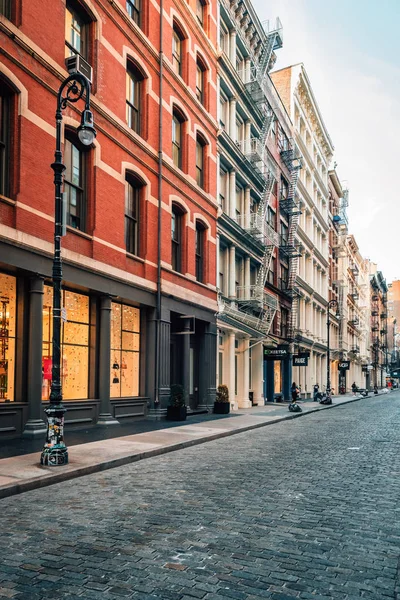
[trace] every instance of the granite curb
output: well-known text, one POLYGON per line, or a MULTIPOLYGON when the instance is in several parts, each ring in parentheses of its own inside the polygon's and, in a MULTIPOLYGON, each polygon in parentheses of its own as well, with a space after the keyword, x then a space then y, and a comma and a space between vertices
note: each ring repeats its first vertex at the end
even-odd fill
MULTIPOLYGON (((78 468, 68 471, 58 471, 50 474, 46 473, 43 477, 38 477, 4 485, 0 487, 0 499, 37 489, 83 476, 107 470, 149 458, 161 455, 226 437, 275 424, 280 422, 305 416, 323 410, 335 408, 350 403, 365 399, 361 396, 359 397, 349 398, 337 404, 327 405, 318 405, 305 411, 297 413, 290 413, 286 415, 273 418, 265 422, 251 424, 225 431, 220 431, 214 434, 201 437, 197 439, 188 440, 141 452, 121 457, 103 461, 103 462, 78 468)), ((369 399, 376 396, 368 396, 369 399)))

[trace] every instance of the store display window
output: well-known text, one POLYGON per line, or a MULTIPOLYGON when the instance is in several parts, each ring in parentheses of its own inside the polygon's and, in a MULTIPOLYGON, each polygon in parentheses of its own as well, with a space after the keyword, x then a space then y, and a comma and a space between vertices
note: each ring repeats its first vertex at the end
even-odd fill
POLYGON ((112 303, 111 322, 111 337, 110 394, 112 398, 139 396, 139 361, 140 339, 140 310, 130 306, 116 303, 112 303))
MULTIPOLYGON (((61 352, 62 360, 61 371, 63 400, 88 399, 89 361, 89 297, 66 290, 62 290, 63 321, 61 331, 61 352)), ((42 395, 43 400, 49 400, 51 389, 52 367, 52 325, 53 289, 49 286, 44 286, 43 326, 42 395)))
POLYGON ((16 315, 16 278, 2 273, 0 273, 0 402, 9 402, 14 401, 15 357, 16 315))

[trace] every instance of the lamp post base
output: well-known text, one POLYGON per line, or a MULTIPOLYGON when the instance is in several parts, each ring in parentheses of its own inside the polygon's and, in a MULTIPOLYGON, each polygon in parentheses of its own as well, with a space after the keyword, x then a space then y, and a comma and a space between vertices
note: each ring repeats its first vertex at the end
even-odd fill
POLYGON ((41 465, 52 466, 68 465, 68 450, 63 440, 64 416, 66 409, 63 405, 54 405, 49 407, 45 410, 48 419, 47 430, 47 435, 45 444, 41 454, 41 465))

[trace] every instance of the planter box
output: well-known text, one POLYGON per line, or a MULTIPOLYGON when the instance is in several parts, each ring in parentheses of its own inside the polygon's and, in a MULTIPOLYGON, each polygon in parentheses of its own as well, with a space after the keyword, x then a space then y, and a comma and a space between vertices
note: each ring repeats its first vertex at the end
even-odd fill
POLYGON ((229 414, 230 412, 230 403, 228 402, 214 402, 214 413, 217 414, 229 414))
POLYGON ((185 406, 181 407, 169 406, 167 408, 167 420, 176 421, 182 421, 186 420, 187 416, 187 407, 185 406))

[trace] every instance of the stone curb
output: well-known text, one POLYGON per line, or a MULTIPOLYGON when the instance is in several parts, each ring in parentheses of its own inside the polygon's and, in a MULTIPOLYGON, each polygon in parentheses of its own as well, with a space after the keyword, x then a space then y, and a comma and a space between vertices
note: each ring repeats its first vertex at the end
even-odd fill
MULTIPOLYGON (((257 423, 228 431, 220 432, 206 437, 193 440, 189 440, 136 454, 106 461, 104 462, 79 468, 73 471, 63 472, 59 472, 47 475, 42 478, 36 478, 28 479, 16 484, 10 484, 0 488, 0 499, 41 488, 58 483, 132 463, 149 458, 162 455, 189 447, 203 444, 207 442, 275 424, 280 422, 305 416, 323 410, 335 408, 357 401, 364 399, 364 396, 351 398, 339 404, 325 405, 318 405, 304 412, 287 414, 264 423, 257 423)), ((369 396, 366 398, 372 398, 376 396, 369 396)))

